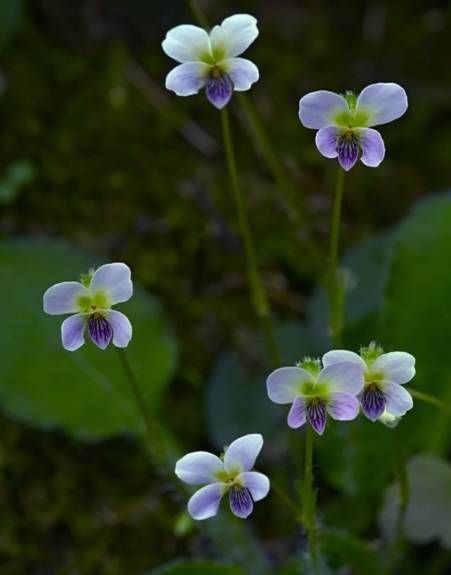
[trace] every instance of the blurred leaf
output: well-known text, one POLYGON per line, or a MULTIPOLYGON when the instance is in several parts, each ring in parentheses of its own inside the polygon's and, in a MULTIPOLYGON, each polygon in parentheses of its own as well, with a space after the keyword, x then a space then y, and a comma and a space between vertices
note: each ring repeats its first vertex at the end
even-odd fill
MULTIPOLYGON (((74 436, 90 439, 104 438, 116 434, 141 429, 141 420, 134 404, 113 346, 101 352, 90 341, 78 352, 67 352, 62 348, 60 340, 60 325, 63 318, 47 316, 42 310, 42 297, 46 288, 56 282, 75 279, 96 262, 91 256, 61 242, 36 241, 5 241, 0 247, 0 297, 3 302, 2 317, 5 326, 0 335, 0 344, 2 351, 2 375, 0 389, 0 403, 7 412, 34 425, 45 427, 59 426, 74 436)), ((127 352, 150 409, 157 410, 162 393, 174 370, 176 358, 176 346, 164 316, 155 299, 138 288, 130 302, 121 306, 121 310, 129 316, 134 328, 134 336, 127 352)))
MULTIPOLYGON (((348 346, 357 348, 380 336, 379 315, 383 302, 384 289, 387 281, 392 244, 396 235, 394 231, 372 235, 348 250, 344 255, 341 262, 341 269, 345 286, 345 331, 344 338, 348 346)), ((324 348, 330 345, 328 321, 328 306, 326 292, 323 286, 318 286, 309 305, 308 316, 317 338, 323 340, 324 348)))
POLYGON ((0 181, 0 205, 6 205, 12 203, 18 196, 24 187, 35 179, 36 171, 34 165, 28 160, 19 160, 8 166, 8 167, 4 176, 0 181))
MULTIPOLYGON (((263 345, 259 342, 256 346, 255 353, 246 357, 235 350, 225 351, 219 358, 213 370, 207 391, 206 404, 206 415, 210 439, 220 450, 233 439, 241 435, 257 431, 263 433, 265 438, 284 442, 286 437, 286 426, 280 423, 286 415, 281 407, 274 404, 268 399, 266 391, 266 379, 271 370, 269 359, 265 359, 263 365, 261 358, 266 358, 263 345)), ((276 334, 282 356, 282 365, 293 365, 305 356, 317 352, 317 348, 307 328, 298 321, 278 326, 276 334)))
MULTIPOLYGON (((394 249, 385 299, 384 318, 384 332, 391 349, 403 349, 413 354, 417 361, 417 374, 414 385, 448 402, 451 398, 451 365, 442 359, 449 356, 449 339, 451 324, 451 308, 449 301, 451 290, 450 258, 451 248, 451 194, 433 197, 420 203, 401 227, 394 249)), ((427 444, 438 452, 445 451, 450 439, 447 429, 449 418, 447 414, 437 411, 431 426, 430 409, 422 412, 429 418, 415 422, 417 427, 423 429, 421 439, 417 433, 422 448, 427 444)))
POLYGON ((378 554, 368 543, 361 540, 347 532, 335 530, 333 531, 329 530, 322 534, 321 541, 321 547, 323 552, 332 564, 341 567, 345 566, 351 569, 353 575, 379 575, 381 571, 378 554))
MULTIPOLYGON (((405 536, 414 543, 425 544, 437 540, 445 547, 451 548, 451 464, 432 456, 420 455, 411 459, 407 466, 407 471, 410 490, 410 496, 404 517, 403 527, 405 536)), ((380 519, 383 530, 391 537, 393 536, 399 511, 399 490, 397 485, 393 485, 387 490, 380 519)))
POLYGON ((23 8, 22 0, 2 0, 0 3, 0 51, 4 49, 19 27, 21 21, 23 8))
POLYGON ((244 575, 244 572, 238 567, 234 566, 220 565, 207 561, 181 561, 183 562, 172 563, 168 565, 160 567, 150 572, 148 575, 244 575))

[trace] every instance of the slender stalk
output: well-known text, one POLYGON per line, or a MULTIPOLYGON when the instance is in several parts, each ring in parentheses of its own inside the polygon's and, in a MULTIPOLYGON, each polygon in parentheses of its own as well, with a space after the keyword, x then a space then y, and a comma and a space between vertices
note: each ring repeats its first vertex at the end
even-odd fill
POLYGON ((209 28, 209 24, 207 19, 202 10, 198 4, 199 3, 195 0, 187 0, 188 5, 192 12, 194 17, 203 28, 207 29, 209 28))
POLYGON ((166 442, 163 432, 156 421, 149 412, 143 395, 137 380, 124 349, 120 348, 115 348, 118 353, 120 363, 129 386, 137 408, 140 414, 145 427, 148 438, 148 445, 155 463, 162 465, 166 468, 170 461, 169 454, 167 449, 166 442))
POLYGON ((294 515, 295 520, 301 522, 302 524, 303 520, 302 511, 298 505, 272 478, 271 481, 271 489, 294 515))
POLYGON ((344 188, 344 170, 339 166, 337 174, 336 186, 331 225, 330 252, 329 304, 330 306, 330 326, 333 340, 336 345, 339 345, 343 326, 344 306, 344 296, 342 283, 339 274, 338 264, 339 258, 339 247, 341 216, 344 188))
POLYGON ((451 415, 451 407, 450 407, 439 399, 424 392, 415 389, 409 388, 409 392, 414 398, 419 400, 423 402, 436 407, 451 415))
POLYGON ((240 232, 244 245, 246 257, 248 279, 254 310, 261 323, 267 346, 272 362, 277 366, 280 362, 279 354, 271 317, 269 305, 265 288, 258 267, 254 243, 247 215, 245 204, 240 185, 230 127, 230 123, 227 108, 221 109, 221 117, 226 158, 230 181, 238 217, 240 232))
POLYGON ((308 424, 306 428, 304 463, 304 474, 303 491, 301 495, 303 503, 304 517, 304 521, 307 532, 308 540, 308 550, 311 563, 312 571, 316 575, 318 571, 318 533, 316 521, 316 493, 314 488, 313 465, 313 432, 308 424))

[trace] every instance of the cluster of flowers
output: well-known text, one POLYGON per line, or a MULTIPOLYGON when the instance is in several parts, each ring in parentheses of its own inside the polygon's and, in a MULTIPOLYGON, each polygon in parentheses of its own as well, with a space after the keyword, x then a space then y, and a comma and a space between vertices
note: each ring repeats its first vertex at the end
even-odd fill
MULTIPOLYGON (((272 372, 267 379, 268 397, 277 404, 292 404, 288 416, 288 425, 295 430, 308 422, 319 435, 324 434, 328 415, 336 420, 347 421, 355 419, 361 410, 372 421, 380 420, 392 426, 413 406, 412 397, 403 386, 415 376, 415 358, 406 352, 385 352, 373 343, 358 354, 344 350, 330 350, 320 360, 307 358, 294 367, 281 367, 272 372)), ((69 351, 75 351, 83 345, 86 327, 94 344, 104 350, 111 342, 117 347, 126 347, 132 338, 132 327, 127 317, 120 312, 111 309, 112 305, 130 300, 133 292, 130 269, 123 262, 104 265, 82 276, 80 282, 71 281, 55 284, 45 292, 43 300, 44 311, 50 315, 73 314, 61 323, 62 346, 69 351)), ((183 481, 191 485, 205 485, 192 496, 188 504, 188 511, 195 520, 208 519, 216 514, 222 497, 228 492, 231 511, 240 518, 247 518, 252 511, 254 502, 263 499, 269 493, 270 483, 266 476, 252 470, 256 459, 263 446, 263 437, 259 434, 250 434, 234 440, 221 457, 202 451, 187 454, 176 463, 175 473, 183 481)))
MULTIPOLYGON (((257 20, 251 15, 239 14, 227 18, 219 25, 214 26, 209 33, 200 27, 192 25, 179 25, 168 32, 162 44, 164 52, 179 63, 166 77, 166 88, 181 96, 193 95, 204 89, 208 100, 218 109, 225 107, 230 100, 234 91, 247 91, 259 78, 259 71, 255 64, 247 59, 239 57, 253 42, 258 36, 257 20)), ((349 171, 359 159, 368 167, 377 167, 385 157, 384 142, 379 132, 372 127, 388 123, 400 117, 406 112, 408 104, 406 91, 396 83, 377 83, 367 86, 357 97, 351 90, 342 95, 326 90, 315 91, 304 96, 299 103, 299 119, 306 128, 318 130, 316 137, 316 145, 321 154, 327 158, 337 158, 343 169, 349 171)))
MULTIPOLYGON (((413 406, 412 397, 403 386, 415 376, 415 358, 406 352, 385 353, 374 343, 357 353, 344 350, 331 350, 319 360, 307 358, 294 367, 282 367, 272 372, 267 379, 267 392, 270 399, 277 404, 291 404, 288 416, 288 426, 296 430, 308 422, 319 436, 324 433, 328 417, 345 422, 355 419, 360 411, 372 421, 380 420, 387 425, 394 425, 413 406)), ((234 91, 247 91, 259 78, 258 68, 249 60, 239 57, 258 36, 257 21, 253 16, 240 14, 227 18, 208 33, 198 26, 182 25, 169 31, 162 45, 164 52, 180 63, 166 78, 166 87, 181 96, 189 96, 205 89, 208 100, 219 110, 228 104, 234 91)), ((337 158, 343 169, 350 170, 359 158, 366 166, 375 167, 384 159, 385 149, 381 135, 372 126, 384 124, 402 116, 407 108, 407 95, 400 86, 393 83, 376 83, 365 88, 358 97, 350 91, 342 95, 322 90, 305 95, 299 102, 299 118, 305 127, 317 130, 316 143, 319 151, 327 158, 337 158)), ((132 326, 124 314, 111 309, 113 305, 129 300, 133 292, 130 269, 123 263, 106 264, 82 276, 80 282, 62 282, 51 287, 44 293, 44 311, 52 315, 71 314, 61 325, 62 344, 66 350, 75 351, 84 344, 86 327, 92 342, 102 350, 111 342, 117 347, 126 347, 132 338, 132 326)), ((269 478, 252 469, 263 446, 263 436, 255 433, 238 438, 227 447, 221 457, 202 451, 187 454, 176 463, 175 474, 188 485, 204 485, 189 499, 188 510, 193 519, 202 520, 216 515, 222 497, 228 492, 231 511, 240 518, 249 517, 255 503, 267 496, 270 488, 269 478)))

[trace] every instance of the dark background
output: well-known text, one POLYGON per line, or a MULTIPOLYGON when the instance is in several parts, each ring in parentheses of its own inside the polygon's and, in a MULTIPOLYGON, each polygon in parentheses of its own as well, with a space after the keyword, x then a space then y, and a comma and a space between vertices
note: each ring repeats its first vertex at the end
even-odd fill
MULTIPOLYGON (((258 382, 264 397, 264 374, 268 365, 258 341, 258 326, 249 302, 242 250, 228 187, 219 116, 202 95, 182 99, 164 90, 164 77, 174 64, 159 47, 168 28, 195 21, 187 3, 137 0, 28 0, 13 17, 20 3, 8 0, 0 11, 0 90, 0 233, 3 240, 27 237, 64 239, 101 259, 128 262, 137 281, 161 300, 179 349, 177 368, 158 412, 186 450, 217 449, 219 417, 211 410, 211 378, 236 379, 236 357, 224 356, 231 345, 258 382)), ((260 36, 246 54, 260 67, 261 79, 248 94, 283 171, 288 196, 282 192, 258 145, 240 101, 234 96, 231 112, 240 171, 258 254, 276 320, 296 322, 289 344, 297 356, 326 350, 327 334, 323 327, 317 342, 297 323, 316 317, 311 297, 326 271, 329 222, 336 165, 320 156, 314 145, 314 132, 301 127, 297 115, 298 100, 305 93, 319 89, 360 91, 367 83, 394 80, 407 90, 410 106, 406 116, 382 129, 388 156, 377 171, 358 165, 346 179, 343 236, 343 249, 358 245, 364 239, 390 231, 409 214, 416 200, 447 189, 451 178, 451 86, 450 63, 451 8, 448 2, 390 1, 221 1, 200 3, 213 24, 236 12, 248 12, 258 17, 260 36)), ((174 524, 185 504, 165 476, 149 466, 140 445, 128 436, 90 443, 78 441, 60 429, 44 431, 4 413, 0 428, 0 573, 7 575, 138 574, 178 557, 217 556, 215 546, 193 528, 174 534, 174 524)), ((397 477, 392 465, 371 493, 343 490, 318 467, 324 522, 350 529, 355 535, 372 543, 380 541, 378 516, 385 487, 397 477)), ((279 566, 303 545, 303 534, 273 497, 257 509, 252 525, 264 543, 265 553, 279 566)), ((434 573, 446 573, 451 564, 449 552, 432 542, 427 547, 405 544, 405 568, 440 563, 434 573)), ((295 465, 282 458, 283 448, 275 439, 262 466, 270 474, 271 464, 287 468, 280 480, 292 490, 295 465)), ((382 334, 367 323, 350 332, 348 343, 355 348, 382 334)), ((361 458, 363 484, 379 465, 370 452, 361 458)), ((282 445, 299 442, 277 422, 275 433, 283 433, 282 445)), ((390 431, 378 426, 376 434, 383 444, 392 442, 390 431)), ((437 415, 430 407, 415 424, 417 428, 437 415)), ((375 288, 369 268, 364 273, 370 293, 375 288)), ((439 456, 449 454, 449 441, 442 440, 439 456)), ((238 395, 237 400, 252 404, 252 394, 238 395)), ((372 434, 376 426, 367 426, 362 433, 372 434)), ((313 299, 321 307, 321 294, 313 299)), ((409 454, 420 451, 416 443, 409 454)))

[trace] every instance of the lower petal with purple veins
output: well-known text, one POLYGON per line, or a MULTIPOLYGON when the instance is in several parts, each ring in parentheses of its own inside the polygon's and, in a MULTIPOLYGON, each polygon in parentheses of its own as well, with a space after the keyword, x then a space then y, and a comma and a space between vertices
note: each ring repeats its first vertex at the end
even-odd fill
POLYGON ((338 160, 341 166, 344 170, 349 171, 354 166, 358 159, 360 150, 360 145, 358 139, 353 132, 349 131, 344 133, 338 140, 337 148, 338 156, 338 160))
POLYGON ((326 404, 322 401, 317 399, 313 399, 307 406, 306 410, 307 420, 313 428, 319 435, 323 435, 326 425, 327 417, 326 404))
POLYGON ((375 421, 381 416, 385 409, 386 400, 383 392, 374 384, 368 384, 365 388, 360 397, 360 402, 364 413, 370 420, 375 421))
POLYGON ((227 105, 232 96, 234 87, 229 75, 222 73, 218 74, 213 72, 208 80, 206 87, 206 95, 208 99, 216 108, 221 109, 227 105))
POLYGON ((248 517, 252 513, 253 509, 253 500, 249 489, 245 487, 236 486, 232 486, 229 493, 229 498, 231 511, 238 517, 243 519, 248 517))
POLYGON ((107 319, 103 315, 99 313, 94 313, 89 316, 88 322, 88 328, 90 336, 93 342, 101 349, 105 349, 111 341, 113 335, 113 331, 111 326, 107 319))

